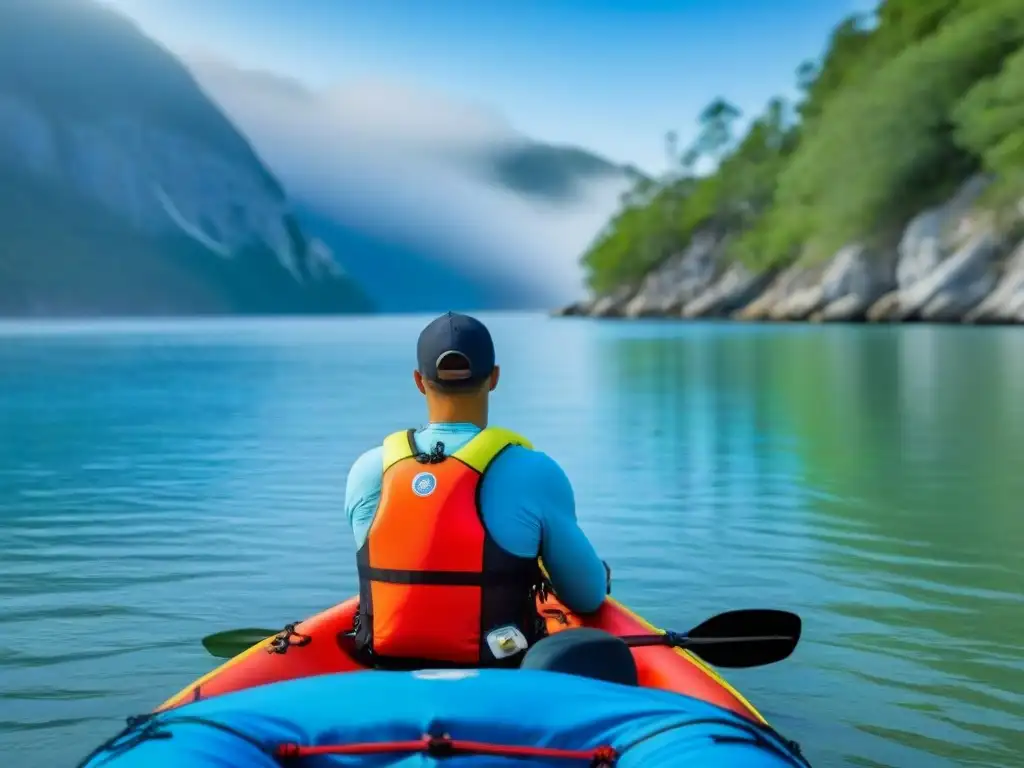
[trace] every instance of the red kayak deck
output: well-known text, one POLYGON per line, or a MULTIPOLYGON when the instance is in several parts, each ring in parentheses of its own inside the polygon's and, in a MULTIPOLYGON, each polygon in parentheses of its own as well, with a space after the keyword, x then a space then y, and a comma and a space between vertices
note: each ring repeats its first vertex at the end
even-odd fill
MULTIPOLYGON (((294 635, 284 653, 272 652, 273 637, 255 645, 197 680, 159 706, 156 711, 170 709, 194 701, 274 682, 310 676, 367 669, 344 650, 336 637, 351 630, 358 600, 354 597, 296 625, 294 635), (298 645, 301 635, 311 639, 298 645)), ((758 711, 710 667, 689 652, 661 646, 631 648, 636 662, 641 686, 671 691, 706 701, 761 723, 766 722, 758 711)), ((577 616, 571 613, 551 595, 538 603, 538 609, 547 622, 549 632, 567 631, 580 626, 599 628, 616 635, 626 635, 660 631, 613 599, 608 597, 598 612, 589 616, 577 616)))

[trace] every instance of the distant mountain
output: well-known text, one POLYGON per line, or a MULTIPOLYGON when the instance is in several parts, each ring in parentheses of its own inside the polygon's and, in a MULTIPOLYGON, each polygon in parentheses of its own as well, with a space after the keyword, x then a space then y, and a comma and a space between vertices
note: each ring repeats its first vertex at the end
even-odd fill
POLYGON ((571 201, 577 197, 586 183, 595 179, 640 178, 644 175, 633 166, 615 164, 591 152, 577 147, 552 145, 528 141, 511 146, 499 146, 481 158, 483 167, 493 173, 494 180, 510 189, 523 194, 556 202, 571 201))
POLYGON ((47 316, 145 314, 298 313, 364 311, 372 305, 363 291, 341 270, 324 245, 311 239, 293 213, 281 185, 233 125, 201 90, 186 67, 124 17, 89 0, 1 0, 0 5, 0 315, 47 316))
POLYGON ((383 311, 416 311, 547 307, 580 292, 577 258, 617 204, 619 196, 640 173, 635 169, 613 163, 583 149, 539 143, 515 131, 499 116, 477 106, 383 82, 361 82, 315 91, 292 79, 273 73, 241 69, 216 57, 189 58, 188 65, 204 89, 237 124, 296 199, 296 213, 305 228, 327 243, 348 273, 363 286, 383 311))

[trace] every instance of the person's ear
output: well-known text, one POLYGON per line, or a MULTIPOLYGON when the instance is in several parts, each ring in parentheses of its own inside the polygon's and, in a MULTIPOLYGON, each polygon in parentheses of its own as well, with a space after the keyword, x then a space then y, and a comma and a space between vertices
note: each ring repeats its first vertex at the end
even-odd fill
POLYGON ((421 374, 418 370, 414 370, 413 375, 414 381, 418 390, 425 395, 425 386, 423 378, 421 374))
POLYGON ((489 391, 494 391, 498 383, 500 376, 500 367, 496 365, 495 366, 490 376, 489 391))

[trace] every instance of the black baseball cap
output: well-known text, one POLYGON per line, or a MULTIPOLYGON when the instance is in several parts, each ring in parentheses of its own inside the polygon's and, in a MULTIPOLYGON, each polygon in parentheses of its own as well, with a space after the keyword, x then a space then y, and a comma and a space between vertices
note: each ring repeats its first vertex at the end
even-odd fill
POLYGON ((462 314, 447 312, 427 325, 420 334, 417 345, 418 371, 424 378, 442 389, 466 389, 480 385, 495 369, 495 352, 492 338, 487 328, 478 319, 462 314), (445 370, 439 372, 438 366, 452 354, 464 359, 465 370, 445 370))

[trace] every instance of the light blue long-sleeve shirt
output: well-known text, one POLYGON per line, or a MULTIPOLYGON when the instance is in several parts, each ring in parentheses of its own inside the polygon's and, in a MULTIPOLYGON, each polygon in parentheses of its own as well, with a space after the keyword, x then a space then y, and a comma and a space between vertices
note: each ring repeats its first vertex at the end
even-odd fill
MULTIPOLYGON (((493 460, 487 471, 480 493, 481 517, 491 536, 499 546, 518 557, 542 557, 552 585, 561 601, 571 610, 582 613, 592 612, 600 606, 606 594, 606 573, 602 562, 577 522, 573 489, 562 468, 545 453, 512 445, 493 460)), ((381 493, 383 469, 383 447, 379 446, 364 452, 354 463, 348 475, 345 506, 357 549, 364 543, 378 506, 381 493)), ((464 423, 433 423, 415 432, 415 442, 420 451, 429 452, 438 441, 443 443, 446 456, 454 453, 481 431, 476 425, 464 423)))

